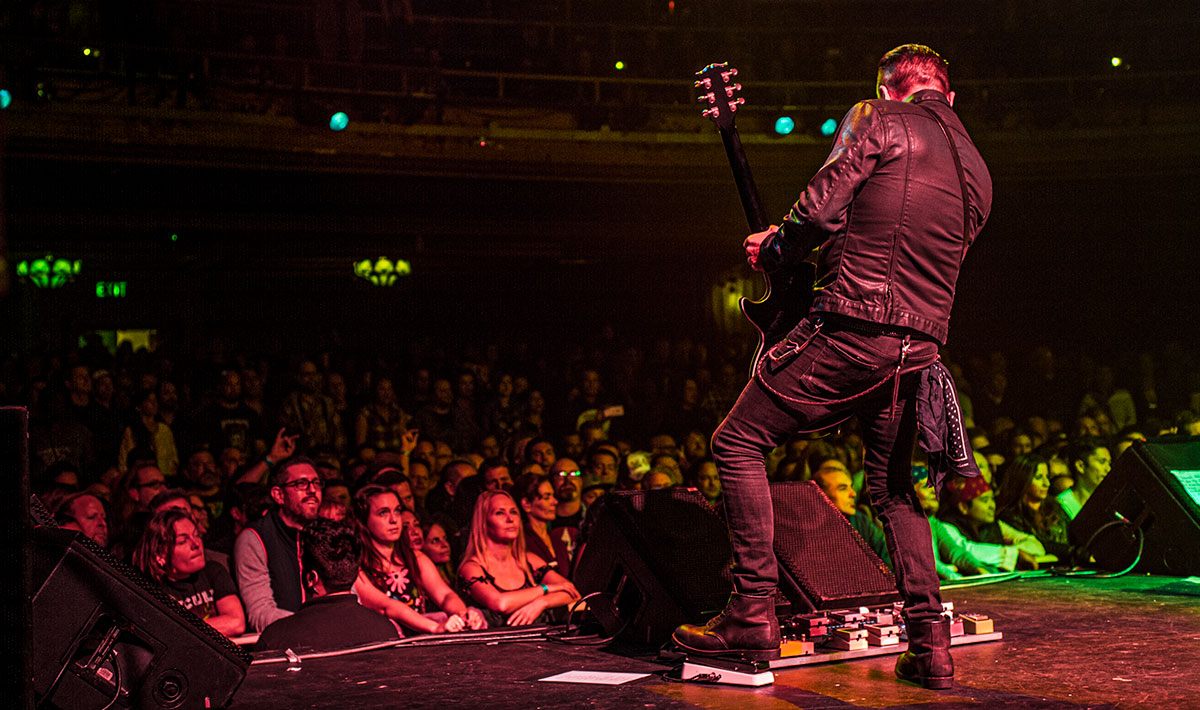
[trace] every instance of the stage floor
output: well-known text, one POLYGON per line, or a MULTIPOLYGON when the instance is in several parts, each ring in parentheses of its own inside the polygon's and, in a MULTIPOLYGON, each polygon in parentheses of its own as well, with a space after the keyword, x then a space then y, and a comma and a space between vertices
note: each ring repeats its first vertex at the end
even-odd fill
POLYGON ((983 613, 993 618, 1003 640, 955 647, 956 685, 948 691, 931 691, 893 678, 894 655, 777 670, 774 684, 760 688, 668 682, 658 675, 670 667, 654 661, 653 654, 612 647, 583 647, 548 641, 391 648, 337 657, 305 659, 299 671, 289 671, 285 663, 252 666, 231 707, 246 710, 313 708, 486 708, 493 710, 537 708, 706 708, 724 710, 803 708, 1027 708, 1200 708, 1197 680, 1200 656, 1200 582, 1160 577, 1129 576, 1115 579, 1041 577, 943 591, 943 597, 963 613, 983 613), (616 686, 538 682, 542 678, 572 670, 649 673, 649 677, 616 686))

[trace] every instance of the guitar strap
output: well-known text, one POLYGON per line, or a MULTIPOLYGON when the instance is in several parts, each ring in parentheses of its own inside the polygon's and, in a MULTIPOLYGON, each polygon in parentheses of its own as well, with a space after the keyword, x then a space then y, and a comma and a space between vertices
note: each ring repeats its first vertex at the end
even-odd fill
POLYGON ((919 104, 914 104, 929 114, 941 128, 948 142, 959 180, 961 192, 963 209, 963 244, 960 256, 960 265, 965 257, 969 232, 969 204, 964 172, 959 154, 954 141, 943 119, 933 110, 919 104))

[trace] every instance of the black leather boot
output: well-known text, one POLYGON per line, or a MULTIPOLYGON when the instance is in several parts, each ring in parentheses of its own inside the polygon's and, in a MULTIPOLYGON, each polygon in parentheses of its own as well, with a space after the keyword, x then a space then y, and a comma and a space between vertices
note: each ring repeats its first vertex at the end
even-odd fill
POLYGON ((906 624, 908 639, 908 649, 898 659, 895 666, 895 674, 901 679, 919 683, 927 689, 948 689, 953 685, 954 665, 950 650, 951 641, 950 620, 943 618, 932 622, 911 622, 906 624))
POLYGON ((689 653, 699 655, 738 657, 756 661, 774 660, 780 657, 781 634, 775 610, 775 594, 756 596, 733 593, 723 612, 703 626, 686 624, 678 627, 671 637, 675 644, 689 653))

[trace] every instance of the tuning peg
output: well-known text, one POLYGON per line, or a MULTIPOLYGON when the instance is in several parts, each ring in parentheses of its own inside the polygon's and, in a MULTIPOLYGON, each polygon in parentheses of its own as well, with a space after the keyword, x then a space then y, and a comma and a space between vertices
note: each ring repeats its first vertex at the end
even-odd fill
POLYGON ((703 116, 711 118, 715 118, 719 116, 720 112, 719 107, 714 107, 704 110, 702 113, 703 116))
POLYGON ((728 102, 729 107, 731 112, 736 112, 737 106, 745 103, 744 98, 740 98, 728 102))
POLYGON ((732 98, 735 91, 739 91, 742 89, 742 85, 739 83, 732 86, 728 86, 725 88, 726 96, 732 98))
POLYGON ((715 93, 711 92, 698 96, 697 99, 698 101, 702 102, 706 101, 711 104, 715 104, 717 99, 715 93))
POLYGON ((721 72, 722 79, 726 82, 730 82, 731 78, 738 75, 738 71, 735 67, 729 70, 730 71, 721 72))
POLYGON ((707 77, 703 79, 694 82, 694 86, 698 88, 701 87, 708 89, 712 89, 712 82, 711 78, 707 77))

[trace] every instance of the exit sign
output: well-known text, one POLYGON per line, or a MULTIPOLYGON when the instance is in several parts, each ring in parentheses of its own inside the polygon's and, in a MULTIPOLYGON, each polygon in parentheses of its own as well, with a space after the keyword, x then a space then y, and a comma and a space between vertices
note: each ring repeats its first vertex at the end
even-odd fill
POLYGON ((124 298, 126 295, 126 281, 98 281, 96 284, 95 293, 98 298, 124 298))

